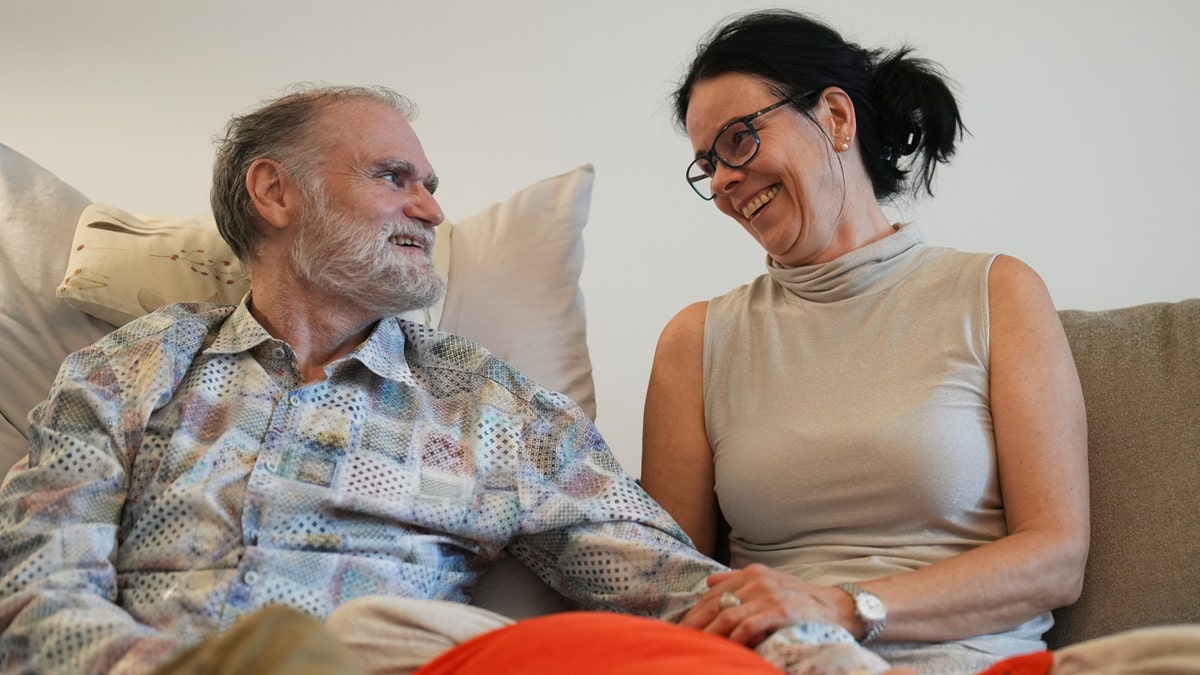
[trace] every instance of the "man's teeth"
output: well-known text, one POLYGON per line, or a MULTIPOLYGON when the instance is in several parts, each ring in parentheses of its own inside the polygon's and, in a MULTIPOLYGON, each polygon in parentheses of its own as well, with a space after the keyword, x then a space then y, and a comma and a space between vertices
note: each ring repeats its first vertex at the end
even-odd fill
POLYGON ((774 186, 754 200, 747 204, 742 210, 743 216, 748 219, 761 208, 777 195, 780 189, 779 186, 774 186))
POLYGON ((391 237, 392 243, 402 246, 414 246, 424 248, 423 243, 413 238, 405 236, 391 237))

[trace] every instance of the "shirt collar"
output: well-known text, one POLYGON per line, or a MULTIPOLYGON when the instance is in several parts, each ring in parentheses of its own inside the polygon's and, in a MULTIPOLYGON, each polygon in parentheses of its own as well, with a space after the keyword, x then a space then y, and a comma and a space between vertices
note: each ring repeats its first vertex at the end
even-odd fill
MULTIPOLYGON (((356 359, 379 376, 390 380, 407 383, 415 383, 414 377, 405 355, 406 339, 398 317, 387 317, 378 322, 366 340, 343 358, 331 364, 327 368, 350 359, 356 359)), ((250 313, 248 305, 250 296, 247 294, 224 323, 210 347, 206 350, 210 353, 234 354, 250 351, 261 344, 275 339, 250 313)))
POLYGON ((402 383, 415 383, 406 352, 406 339, 399 317, 386 317, 378 322, 368 338, 345 358, 356 358, 368 368, 381 377, 402 383))
POLYGON ((263 343, 274 339, 259 323, 250 312, 248 306, 250 295, 246 294, 230 316, 221 326, 215 339, 206 351, 210 353, 225 354, 234 354, 248 351, 263 343))

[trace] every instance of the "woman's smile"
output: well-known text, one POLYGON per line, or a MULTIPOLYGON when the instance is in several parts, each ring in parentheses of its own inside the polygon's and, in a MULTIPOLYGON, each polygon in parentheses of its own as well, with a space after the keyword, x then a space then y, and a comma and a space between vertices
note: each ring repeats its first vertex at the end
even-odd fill
POLYGON ((744 217, 749 220, 763 207, 773 199, 779 192, 781 188, 780 184, 775 184, 760 193, 739 209, 744 217))

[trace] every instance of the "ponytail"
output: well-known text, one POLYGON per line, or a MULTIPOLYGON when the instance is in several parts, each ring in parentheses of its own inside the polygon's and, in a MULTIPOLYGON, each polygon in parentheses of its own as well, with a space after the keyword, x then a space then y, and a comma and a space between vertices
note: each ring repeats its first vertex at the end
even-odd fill
POLYGON ((931 61, 910 56, 912 49, 905 46, 878 61, 871 75, 870 94, 875 106, 875 122, 878 146, 868 153, 864 146, 864 155, 877 197, 891 196, 901 190, 906 179, 911 181, 910 188, 914 194, 923 191, 932 196, 934 172, 939 163, 947 163, 954 154, 957 141, 965 131, 955 99, 939 66, 931 61))

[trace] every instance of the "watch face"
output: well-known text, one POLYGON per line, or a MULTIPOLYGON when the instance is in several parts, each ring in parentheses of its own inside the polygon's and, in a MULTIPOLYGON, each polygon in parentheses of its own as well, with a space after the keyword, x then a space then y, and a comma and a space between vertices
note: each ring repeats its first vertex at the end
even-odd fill
POLYGON ((886 609, 881 599, 872 594, 863 592, 859 594, 856 599, 856 607, 858 612, 863 619, 874 622, 882 620, 886 615, 886 609))

